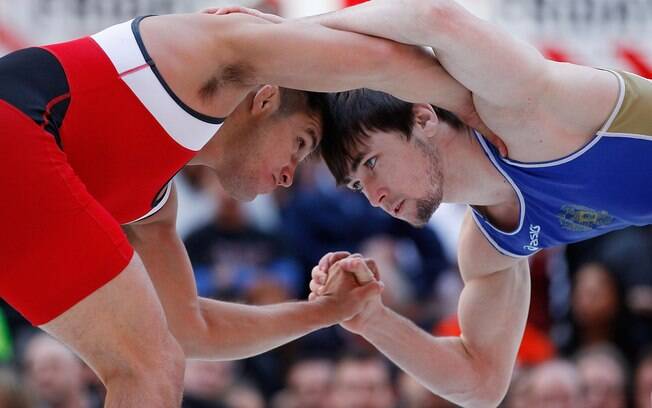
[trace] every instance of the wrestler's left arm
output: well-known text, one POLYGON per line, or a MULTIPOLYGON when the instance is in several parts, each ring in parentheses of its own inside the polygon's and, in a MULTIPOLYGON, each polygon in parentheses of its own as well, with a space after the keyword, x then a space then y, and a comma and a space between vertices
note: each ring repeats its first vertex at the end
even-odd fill
MULTIPOLYGON (((467 407, 494 407, 499 405, 508 388, 517 353, 524 330, 529 307, 530 291, 530 279, 527 259, 509 258, 498 253, 480 231, 471 216, 467 214, 460 236, 459 263, 464 285, 458 305, 458 317, 462 334, 457 337, 436 337, 422 330, 418 326, 386 307, 378 295, 355 319, 342 323, 343 327, 361 335, 401 368, 433 392, 457 404, 467 407)), ((313 279, 310 284, 312 299, 319 299, 324 293, 332 293, 327 282, 323 285, 323 281, 339 271, 353 271, 364 269, 362 259, 348 258, 336 261, 343 256, 337 254, 328 256, 313 271, 313 279), (336 271, 331 266, 326 279, 322 268, 329 266, 334 260, 339 267, 336 271)))
POLYGON ((140 224, 123 227, 131 243, 141 258, 153 283, 166 315, 169 329, 181 345, 188 358, 223 360, 244 358, 261 353, 286 343, 317 329, 329 326, 351 316, 362 307, 362 301, 379 289, 377 282, 358 287, 354 280, 340 283, 346 295, 339 298, 326 299, 322 302, 289 302, 275 305, 251 306, 198 297, 191 265, 185 248, 176 231, 176 216, 177 210, 176 193, 174 189, 166 205, 152 217, 140 224))
POLYGON ((332 28, 386 38, 403 43, 433 47, 439 61, 448 73, 473 93, 474 104, 481 117, 493 131, 500 134, 508 144, 522 142, 529 132, 534 136, 526 142, 540 143, 539 129, 555 130, 544 133, 547 140, 556 143, 564 143, 570 138, 581 145, 602 126, 612 111, 617 99, 618 82, 614 76, 606 72, 579 65, 549 61, 533 46, 517 38, 495 24, 475 16, 455 0, 372 0, 352 7, 308 19, 332 28))

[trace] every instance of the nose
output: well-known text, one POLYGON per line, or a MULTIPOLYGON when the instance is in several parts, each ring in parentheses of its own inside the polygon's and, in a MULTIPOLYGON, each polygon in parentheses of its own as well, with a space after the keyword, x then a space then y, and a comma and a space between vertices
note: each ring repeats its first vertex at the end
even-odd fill
POLYGON ((381 207, 387 197, 388 193, 385 188, 374 188, 364 191, 368 191, 367 197, 371 205, 375 207, 381 207))
POLYGON ((279 175, 279 179, 277 181, 280 186, 288 188, 292 185, 293 181, 294 174, 297 166, 293 164, 288 166, 283 167, 279 175))

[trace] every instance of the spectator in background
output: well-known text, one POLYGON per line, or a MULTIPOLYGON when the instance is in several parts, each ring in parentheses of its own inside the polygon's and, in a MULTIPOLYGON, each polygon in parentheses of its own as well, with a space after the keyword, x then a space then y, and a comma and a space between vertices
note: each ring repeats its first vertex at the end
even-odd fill
POLYGON ((455 408, 455 405, 432 393, 427 389, 416 381, 413 377, 403 372, 399 372, 397 382, 399 407, 404 408, 455 408))
POLYGON ((236 380, 236 363, 228 361, 223 362, 188 360, 186 364, 186 368, 184 380, 184 393, 183 408, 225 408, 225 405, 220 402, 220 398, 224 396, 228 388, 234 384, 236 380))
POLYGON ((581 380, 586 408, 627 408, 627 367, 624 357, 618 350, 611 346, 604 345, 590 347, 579 352, 576 358, 576 364, 581 380))
POLYGON ((329 408, 327 404, 327 398, 330 392, 332 384, 334 371, 334 365, 332 361, 325 357, 309 357, 296 360, 289 369, 286 378, 286 388, 277 394, 274 398, 273 406, 276 408, 329 408))
POLYGON ((566 249, 566 257, 569 269, 573 271, 577 270, 582 264, 597 260, 608 266, 622 285, 624 297, 623 302, 629 312, 628 321, 628 335, 632 349, 629 357, 637 357, 646 346, 652 342, 652 226, 629 228, 611 233, 591 240, 570 245, 566 249))
POLYGON ((396 408, 397 398, 391 376, 389 364, 380 354, 359 354, 347 354, 336 363, 333 386, 329 397, 327 406, 333 408, 396 408))
POLYGON ((212 191, 217 203, 216 213, 212 222, 190 234, 185 241, 186 247, 195 272, 198 290, 201 296, 242 298, 244 292, 259 279, 270 279, 282 283, 294 298, 302 288, 302 273, 292 254, 283 243, 272 234, 265 233, 256 227, 249 219, 243 208, 242 204, 229 196, 217 181, 213 180, 207 187, 212 191))
POLYGON ((262 394, 253 385, 246 383, 237 383, 228 389, 223 399, 227 408, 265 408, 265 401, 262 394))
POLYGON ((580 377, 575 366, 569 362, 561 360, 554 360, 535 367, 529 375, 528 385, 529 395, 529 400, 527 406, 531 407, 552 408, 576 408, 582 406, 582 393, 580 377))
POLYGON ((6 368, 2 368, 0 371, 0 408, 35 408, 36 404, 33 398, 29 394, 23 385, 19 382, 17 377, 14 372, 6 368))
MULTIPOLYGON (((243 360, 242 365, 242 375, 258 386, 258 390, 267 398, 269 398, 283 388, 283 380, 284 372, 293 354, 301 346, 291 343, 279 347, 262 354, 243 360)), ((262 275, 252 282, 241 296, 245 303, 253 305, 268 305, 284 302, 293 297, 288 288, 283 282, 273 276, 266 276, 262 275)))
POLYGON ((652 349, 648 349, 640 360, 635 372, 634 379, 634 396, 635 408, 648 408, 652 407, 651 401, 652 389, 652 349))
POLYGON ((607 343, 616 345, 631 360, 636 350, 631 345, 631 339, 628 335, 629 331, 628 322, 628 314, 624 304, 624 296, 623 289, 619 281, 606 264, 595 262, 591 262, 581 265, 575 274, 571 297, 571 315, 569 336, 562 340, 561 349, 567 356, 576 353, 580 348, 607 343))
POLYGON ((102 406, 101 402, 87 392, 83 374, 83 364, 70 350, 53 338, 43 333, 38 333, 31 338, 26 346, 23 358, 25 379, 33 391, 40 404, 49 408, 93 408, 102 406))
POLYGON ((506 397, 501 406, 503 408, 531 408, 529 404, 530 393, 529 386, 530 373, 533 368, 517 368, 514 372, 506 397))

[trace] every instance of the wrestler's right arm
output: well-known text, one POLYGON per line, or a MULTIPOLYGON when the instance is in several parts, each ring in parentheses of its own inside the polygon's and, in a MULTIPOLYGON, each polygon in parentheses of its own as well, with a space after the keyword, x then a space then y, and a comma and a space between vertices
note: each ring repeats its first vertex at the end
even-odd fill
POLYGON ((365 88, 383 91, 410 102, 431 102, 464 118, 468 117, 474 110, 471 93, 444 70, 432 53, 423 48, 400 44, 396 42, 345 31, 335 30, 314 23, 299 21, 286 21, 277 25, 247 14, 231 14, 222 16, 196 16, 215 20, 215 29, 223 40, 217 41, 215 53, 223 56, 226 43, 239 62, 251 68, 252 82, 256 84, 272 84, 288 88, 328 92, 365 88))
POLYGON ((377 282, 359 287, 352 278, 337 281, 340 295, 322 299, 318 302, 288 302, 274 305, 256 306, 233 303, 198 297, 191 265, 185 248, 176 231, 176 193, 174 189, 169 201, 154 217, 146 220, 143 224, 124 227, 130 242, 141 258, 153 283, 165 312, 169 329, 182 346, 187 358, 225 360, 246 358, 272 349, 318 329, 332 325, 351 316, 361 309, 364 300, 380 289, 377 282))

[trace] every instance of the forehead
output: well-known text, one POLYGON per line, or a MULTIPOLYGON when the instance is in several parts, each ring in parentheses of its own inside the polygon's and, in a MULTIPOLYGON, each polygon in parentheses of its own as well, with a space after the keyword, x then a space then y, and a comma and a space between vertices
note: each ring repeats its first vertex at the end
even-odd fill
POLYGON ((305 112, 296 112, 282 119, 294 130, 299 131, 314 132, 314 135, 317 139, 317 143, 322 139, 322 119, 317 113, 313 114, 305 112))

